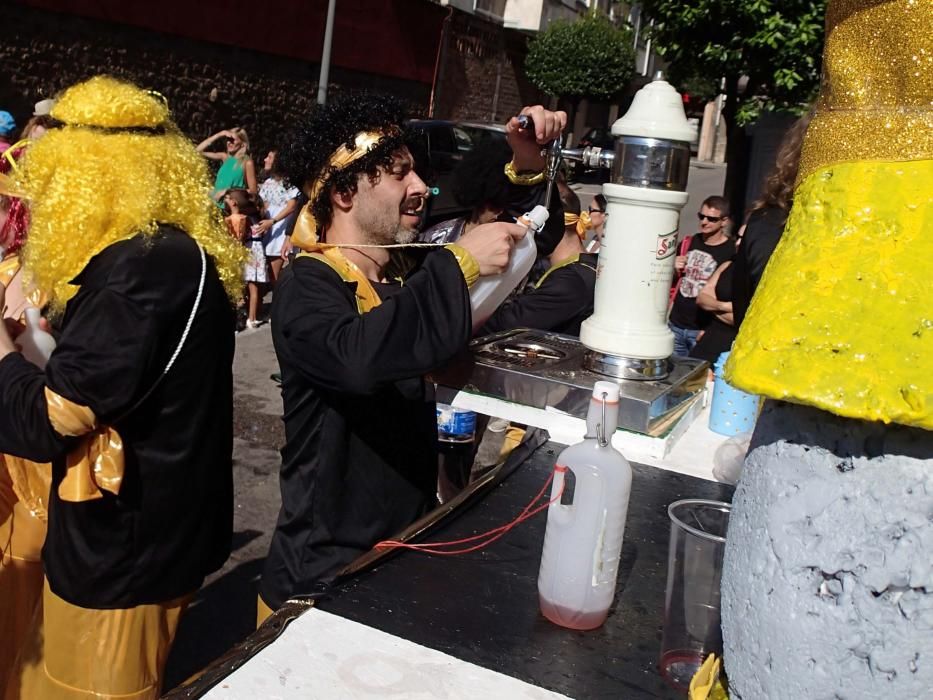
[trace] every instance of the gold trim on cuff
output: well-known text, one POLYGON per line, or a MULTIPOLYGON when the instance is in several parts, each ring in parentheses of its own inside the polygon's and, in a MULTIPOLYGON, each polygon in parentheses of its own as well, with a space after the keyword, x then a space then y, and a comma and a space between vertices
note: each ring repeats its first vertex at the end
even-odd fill
POLYGON ((480 268, 478 263, 469 251, 454 242, 445 246, 446 249, 453 253, 460 268, 468 287, 472 287, 480 275, 480 268))

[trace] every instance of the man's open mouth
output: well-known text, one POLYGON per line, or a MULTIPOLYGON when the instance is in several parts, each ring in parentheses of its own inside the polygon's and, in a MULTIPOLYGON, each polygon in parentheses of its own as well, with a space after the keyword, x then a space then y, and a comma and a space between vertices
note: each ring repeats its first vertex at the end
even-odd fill
POLYGON ((410 198, 404 202, 401 208, 401 214, 418 217, 424 209, 426 197, 416 197, 410 198))

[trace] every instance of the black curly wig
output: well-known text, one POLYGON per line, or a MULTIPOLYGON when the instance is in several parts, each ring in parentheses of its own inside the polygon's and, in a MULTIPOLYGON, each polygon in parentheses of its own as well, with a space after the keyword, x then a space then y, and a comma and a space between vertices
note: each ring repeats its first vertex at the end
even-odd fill
POLYGON ((507 143, 491 141, 478 146, 467 154, 455 171, 451 188, 455 198, 460 205, 475 210, 484 205, 488 205, 494 208, 504 209, 508 200, 509 184, 504 172, 504 167, 512 158, 512 152, 507 143))
POLYGON ((291 131, 277 157, 278 164, 287 179, 308 193, 314 179, 323 178, 325 183, 315 201, 311 203, 312 212, 319 226, 318 235, 331 223, 332 208, 329 194, 331 187, 342 193, 356 193, 359 175, 364 173, 373 179, 378 177, 378 167, 390 167, 393 153, 406 144, 410 134, 402 127, 406 117, 406 110, 402 102, 390 96, 367 93, 343 94, 324 106, 316 108, 305 120, 291 131), (386 131, 390 131, 369 153, 343 169, 337 170, 327 165, 334 152, 343 144, 349 149, 354 149, 356 134, 365 131, 386 131))
POLYGON ((582 209, 579 197, 574 190, 565 184, 559 182, 558 187, 560 199, 565 213, 571 213, 580 216, 582 209))

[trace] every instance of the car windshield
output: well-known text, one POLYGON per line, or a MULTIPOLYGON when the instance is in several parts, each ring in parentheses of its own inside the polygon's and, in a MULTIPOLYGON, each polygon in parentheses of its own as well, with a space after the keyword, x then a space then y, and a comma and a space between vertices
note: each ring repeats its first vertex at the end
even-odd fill
POLYGON ((456 128, 462 131, 470 141, 470 148, 475 147, 482 143, 490 141, 506 142, 506 135, 501 126, 492 124, 488 125, 478 124, 459 123, 456 128))

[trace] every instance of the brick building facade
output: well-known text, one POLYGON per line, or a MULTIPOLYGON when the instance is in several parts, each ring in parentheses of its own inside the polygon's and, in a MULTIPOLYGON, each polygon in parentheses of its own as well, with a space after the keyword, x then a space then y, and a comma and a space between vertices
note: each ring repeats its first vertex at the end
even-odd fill
MULTIPOLYGON (((35 102, 81 80, 101 72, 123 77, 165 95, 182 130, 197 141, 222 128, 241 126, 249 132, 255 156, 278 144, 289 125, 315 107, 326 1, 281 0, 273 27, 268 18, 276 13, 257 4, 229 10, 230 3, 208 0, 195 6, 181 22, 187 0, 164 0, 155 14, 115 0, 91 3, 78 0, 14 0, 1 11, 7 30, 0 45, 0 109, 10 110, 23 125, 35 102)), ((548 99, 523 78, 527 36, 483 18, 422 0, 362 0, 337 6, 329 94, 343 90, 366 89, 392 93, 406 100, 417 116, 501 121, 524 105, 548 99)))

